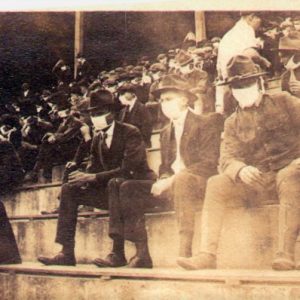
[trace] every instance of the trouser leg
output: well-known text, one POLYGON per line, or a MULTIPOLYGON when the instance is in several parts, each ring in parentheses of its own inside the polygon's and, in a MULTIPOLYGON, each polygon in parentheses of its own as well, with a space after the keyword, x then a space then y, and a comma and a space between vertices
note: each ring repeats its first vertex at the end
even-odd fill
POLYGON ((288 255, 292 259, 294 259, 295 247, 296 241, 299 233, 300 225, 300 171, 299 166, 295 163, 291 163, 290 165, 278 172, 277 177, 277 190, 279 198, 280 203, 279 212, 279 231, 278 252, 282 252, 288 255))
POLYGON ((144 241, 147 240, 147 234, 145 226, 145 215, 144 217, 145 208, 153 206, 159 201, 151 196, 151 188, 154 182, 155 181, 149 180, 129 180, 124 182, 123 182, 119 188, 119 200, 120 202, 119 207, 122 212, 120 218, 123 223, 123 233, 124 239, 134 242, 144 241))
POLYGON ((77 209, 80 204, 88 205, 99 208, 107 209, 107 200, 105 186, 93 187, 88 187, 84 189, 80 186, 72 184, 63 184, 61 192, 61 198, 59 210, 59 214, 57 227, 56 242, 64 245, 68 245, 75 246, 75 235, 77 220, 77 209))
POLYGON ((244 184, 238 184, 234 182, 225 174, 214 176, 208 179, 204 203, 202 213, 201 238, 200 251, 216 255, 218 246, 219 238, 222 227, 224 215, 228 207, 236 207, 244 205, 244 201, 247 196, 247 193, 244 184))
POLYGON ((195 175, 185 171, 175 174, 174 185, 174 199, 179 231, 179 255, 184 257, 188 257, 192 255, 192 243, 194 234, 195 218, 195 213, 201 209, 204 196, 206 183, 207 179, 200 176, 195 175))

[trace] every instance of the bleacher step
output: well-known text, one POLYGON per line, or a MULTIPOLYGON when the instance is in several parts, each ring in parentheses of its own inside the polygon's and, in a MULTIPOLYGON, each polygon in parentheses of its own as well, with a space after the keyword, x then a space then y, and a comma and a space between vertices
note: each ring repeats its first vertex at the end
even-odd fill
POLYGON ((40 264, 25 263, 21 265, 6 265, 0 266, 0 298, 5 300, 20 299, 41 299, 45 300, 78 299, 126 299, 169 299, 182 300, 195 299, 199 300, 226 299, 238 300, 269 299, 275 300, 298 299, 300 295, 300 271, 283 272, 252 270, 214 270, 186 271, 178 268, 132 269, 126 268, 102 269, 92 265, 78 265, 74 267, 53 266, 47 267, 40 264))
MULTIPOLYGON (((220 240, 218 259, 218 268, 257 269, 270 269, 271 263, 276 250, 277 234, 278 206, 274 205, 261 208, 237 209, 229 211, 225 216, 224 225, 220 240)), ((37 255, 55 255, 61 248, 54 243, 57 222, 55 218, 38 219, 16 220, 11 221, 22 256, 24 261, 36 261, 37 255)), ((164 267, 175 267, 178 254, 178 243, 179 239, 175 213, 170 211, 163 213, 154 213, 146 215, 150 251, 155 266, 164 267)), ((86 216, 78 218, 76 242, 76 256, 79 263, 88 263, 96 257, 107 255, 111 248, 111 240, 108 236, 108 217, 97 215, 90 217, 86 216)), ((200 233, 201 214, 200 211, 197 215, 196 229, 194 241, 194 253, 198 252, 200 240, 200 233)), ((126 245, 126 254, 129 259, 135 252, 133 244, 129 242, 126 245)), ((297 258, 300 258, 299 246, 297 242, 297 258)))

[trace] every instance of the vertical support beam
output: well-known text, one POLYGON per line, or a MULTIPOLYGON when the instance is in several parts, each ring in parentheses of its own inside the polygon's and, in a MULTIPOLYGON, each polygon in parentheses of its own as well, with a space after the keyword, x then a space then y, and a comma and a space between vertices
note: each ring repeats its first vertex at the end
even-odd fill
POLYGON ((83 49, 83 38, 84 30, 83 21, 84 15, 83 17, 83 12, 77 11, 75 13, 75 27, 74 46, 74 78, 76 78, 77 74, 77 68, 76 57, 78 53, 82 53, 83 49))
POLYGON ((195 11, 194 15, 195 17, 195 30, 196 40, 197 42, 202 40, 205 39, 206 39, 206 28, 205 19, 205 15, 204 11, 195 11))

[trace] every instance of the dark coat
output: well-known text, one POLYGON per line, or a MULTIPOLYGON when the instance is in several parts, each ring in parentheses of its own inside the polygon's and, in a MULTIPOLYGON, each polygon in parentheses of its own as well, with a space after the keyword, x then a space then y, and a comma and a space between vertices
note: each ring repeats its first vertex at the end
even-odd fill
POLYGON ((146 146, 150 147, 151 146, 151 142, 152 126, 151 116, 146 106, 138 101, 137 99, 130 113, 127 111, 127 107, 123 108, 120 112, 119 119, 122 122, 130 124, 136 127, 140 130, 141 133, 146 146))
POLYGON ((18 156, 13 146, 10 142, 6 141, 0 141, 0 183, 1 187, 0 194, 4 193, 9 192, 23 180, 24 172, 22 165, 18 156))
POLYGON ((0 229, 1 227, 0 234, 0 264, 13 263, 21 263, 21 259, 20 256, 14 235, 6 213, 5 208, 2 202, 0 200, 0 229))
POLYGON ((120 177, 127 179, 151 179, 155 178, 155 174, 149 167, 147 162, 145 146, 140 133, 138 129, 131 125, 121 123, 115 120, 115 126, 111 145, 106 156, 104 157, 102 149, 102 142, 101 133, 96 134, 93 139, 91 147, 91 160, 89 165, 86 170, 91 173, 96 173, 96 180, 99 182, 108 182, 110 179, 120 177))
MULTIPOLYGON (((189 111, 186 117, 184 128, 180 144, 180 153, 184 163, 188 171, 194 174, 202 176, 207 178, 217 173, 217 167, 219 155, 220 143, 220 138, 223 127, 223 119, 221 115, 215 113, 204 115, 197 115, 190 111, 189 111)), ((170 177, 174 172, 171 167, 176 158, 176 145, 172 145, 171 138, 171 123, 161 133, 161 152, 162 162, 159 171, 160 177, 170 177)))
POLYGON ((37 111, 36 106, 37 99, 33 92, 30 89, 28 93, 25 97, 24 93, 21 94, 19 98, 18 103, 20 110, 20 115, 23 116, 27 117, 30 116, 37 115, 37 111))
POLYGON ((236 112, 231 115, 225 122, 224 138, 221 147, 221 155, 220 162, 221 171, 225 173, 235 180, 240 170, 245 166, 250 165, 259 169, 263 172, 276 171, 286 166, 295 159, 300 157, 300 137, 299 133, 300 127, 300 100, 286 92, 281 92, 273 95, 265 94, 259 106, 246 109, 237 108, 236 112))

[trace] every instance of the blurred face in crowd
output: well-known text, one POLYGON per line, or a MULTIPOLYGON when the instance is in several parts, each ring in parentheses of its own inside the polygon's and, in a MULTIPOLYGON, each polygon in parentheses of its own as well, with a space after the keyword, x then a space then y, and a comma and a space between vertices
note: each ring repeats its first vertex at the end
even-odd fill
POLYGON ((127 91, 120 93, 119 99, 122 105, 126 106, 130 105, 133 100, 136 99, 136 95, 133 92, 127 91))
POLYGON ((176 68, 176 62, 174 58, 170 58, 170 59, 168 64, 169 68, 176 68))
POLYGON ((117 90, 118 85, 117 84, 115 85, 106 85, 105 88, 111 92, 113 95, 117 90))
POLYGON ((130 81, 132 82, 130 83, 138 85, 141 84, 142 80, 142 77, 136 77, 130 81))
POLYGON ((152 71, 152 76, 154 81, 160 79, 162 77, 163 73, 163 72, 156 70, 154 71, 152 71))
POLYGON ((194 66, 193 62, 190 63, 183 66, 180 66, 180 72, 184 75, 189 74, 194 70, 194 66))
POLYGON ((177 120, 187 108, 189 99, 188 98, 184 93, 176 90, 170 90, 162 93, 160 97, 161 107, 163 112, 165 116, 171 120, 177 120))
POLYGON ((232 86, 231 87, 232 94, 239 104, 240 108, 245 108, 250 107, 257 103, 261 98, 261 91, 259 87, 258 81, 254 79, 250 79, 252 80, 245 80, 238 83, 236 83, 232 86))
POLYGON ((160 63, 164 65, 168 64, 167 63, 167 57, 165 57, 161 59, 160 58, 159 63, 160 63))
POLYGON ((258 30, 261 24, 262 20, 260 17, 254 14, 251 14, 245 17, 245 18, 248 24, 256 31, 258 30))

